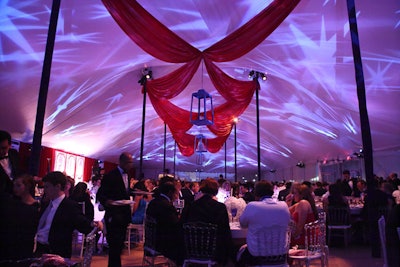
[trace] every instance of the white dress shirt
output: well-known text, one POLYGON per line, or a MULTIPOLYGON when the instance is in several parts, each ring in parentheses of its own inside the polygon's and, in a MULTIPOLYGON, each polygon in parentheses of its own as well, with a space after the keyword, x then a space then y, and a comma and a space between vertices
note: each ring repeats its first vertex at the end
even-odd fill
POLYGON ((42 215, 40 219, 37 234, 37 242, 41 243, 42 244, 48 244, 48 241, 49 233, 52 223, 55 214, 60 204, 65 197, 65 193, 59 197, 51 201, 49 205, 45 211, 42 215), (46 213, 48 213, 48 214, 46 218, 44 218, 46 213), (48 212, 47 211, 50 207, 50 211, 48 212))

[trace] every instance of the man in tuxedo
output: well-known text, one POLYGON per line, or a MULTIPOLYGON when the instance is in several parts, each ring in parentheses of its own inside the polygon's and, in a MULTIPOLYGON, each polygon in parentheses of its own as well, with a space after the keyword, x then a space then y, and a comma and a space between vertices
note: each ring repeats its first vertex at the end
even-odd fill
POLYGON ((44 185, 44 193, 49 201, 48 205, 43 207, 42 210, 37 232, 37 242, 35 256, 39 257, 43 254, 56 254, 66 258, 71 258, 72 250, 72 234, 75 229, 83 233, 87 234, 92 230, 94 226, 99 226, 99 224, 91 221, 84 215, 80 206, 77 202, 69 199, 65 197, 64 189, 66 184, 66 176, 61 172, 55 171, 57 172, 51 172, 42 178, 44 185))
POLYGON ((121 201, 130 199, 130 192, 128 176, 127 172, 133 167, 133 159, 131 153, 123 152, 119 158, 119 165, 115 169, 104 175, 99 189, 97 193, 97 199, 104 208, 105 210, 105 214, 104 218, 107 232, 107 240, 109 247, 108 267, 121 267, 121 254, 123 249, 126 236, 126 229, 131 220, 131 208, 129 204, 124 204, 121 201))
POLYGON ((11 136, 7 131, 0 130, 0 192, 6 192, 12 194, 13 182, 14 178, 19 174, 19 167, 18 152, 11 148, 11 136))

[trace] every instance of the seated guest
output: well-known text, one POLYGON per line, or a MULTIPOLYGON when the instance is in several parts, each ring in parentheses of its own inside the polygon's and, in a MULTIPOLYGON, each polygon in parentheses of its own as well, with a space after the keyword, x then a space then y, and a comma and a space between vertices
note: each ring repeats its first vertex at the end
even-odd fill
POLYGON ((398 232, 400 225, 400 205, 395 205, 389 213, 386 223, 386 244, 388 263, 388 267, 393 267, 400 266, 400 256, 399 252, 400 244, 400 240, 398 232))
POLYGON ((278 196, 278 200, 283 201, 285 201, 287 196, 288 195, 289 195, 291 190, 292 182, 286 182, 285 187, 286 188, 280 191, 279 192, 278 196))
POLYGON ((289 210, 285 202, 272 199, 273 191, 273 187, 271 183, 267 181, 260 181, 255 186, 254 190, 256 201, 248 203, 240 219, 241 228, 248 228, 247 240, 247 244, 240 249, 240 252, 243 251, 239 260, 239 265, 243 265, 245 262, 249 262, 255 256, 264 256, 257 254, 258 248, 263 246, 267 246, 270 244, 258 244, 260 229, 267 228, 271 226, 284 226, 281 228, 277 227, 277 231, 279 230, 286 231, 285 226, 288 226, 290 221, 290 215, 289 210))
POLYGON ((13 180, 14 184, 13 188, 14 196, 9 195, 3 199, 0 199, 0 207, 2 218, 0 221, 0 248, 0 259, 5 260, 18 260, 26 258, 32 258, 33 256, 34 239, 39 219, 39 210, 40 206, 38 201, 33 198, 34 192, 34 180, 32 176, 26 174, 24 175, 18 176, 13 180))
POLYGON ((67 198, 64 192, 67 181, 66 176, 62 173, 57 171, 48 173, 42 180, 44 183, 44 191, 49 201, 48 207, 43 207, 37 232, 37 244, 35 256, 39 257, 43 254, 56 254, 66 258, 70 258, 72 253, 72 234, 75 229, 83 233, 88 234, 94 227, 99 225, 91 221, 83 214, 82 209, 77 202, 67 198))
POLYGON ((337 184, 331 184, 329 187, 329 192, 330 192, 329 196, 325 199, 323 201, 324 210, 326 211, 328 208, 329 207, 349 207, 348 203, 347 198, 342 195, 342 192, 340 186, 337 184))
POLYGON ((320 197, 322 197, 327 191, 323 186, 323 184, 322 183, 318 181, 317 183, 316 181, 316 188, 314 190, 314 195, 320 197))
POLYGON ((366 194, 367 189, 367 185, 365 180, 361 180, 361 179, 357 181, 357 186, 356 184, 358 191, 359 192, 360 192, 359 196, 357 197, 360 197, 362 201, 363 201, 366 194))
POLYGON ((240 197, 242 197, 246 203, 248 203, 252 201, 255 201, 255 198, 253 190, 253 183, 247 182, 245 183, 240 185, 240 197))
POLYGON ((201 197, 193 202, 191 206, 184 210, 182 214, 182 223, 191 222, 203 222, 215 224, 218 226, 217 233, 217 243, 216 248, 217 262, 223 265, 227 263, 232 251, 232 241, 228 215, 226 207, 223 203, 218 202, 215 198, 218 192, 218 182, 211 178, 207 178, 200 183, 200 191, 202 195, 201 197))
POLYGON ((166 180, 165 182, 161 180, 157 192, 154 197, 149 203, 146 212, 146 216, 155 219, 157 224, 156 239, 156 243, 157 249, 161 254, 175 262, 179 265, 183 263, 184 253, 183 241, 182 226, 180 222, 177 210, 173 205, 173 201, 179 198, 179 192, 174 182, 166 180))
POLYGON ((185 207, 191 204, 194 200, 194 193, 190 188, 191 182, 185 182, 183 187, 182 188, 180 192, 180 199, 183 200, 184 200, 184 205, 185 207))
POLYGON ((151 199, 151 195, 141 194, 135 193, 135 191, 148 192, 147 188, 145 185, 145 180, 140 180, 134 185, 133 190, 134 198, 133 200, 134 202, 132 210, 132 219, 131 223, 134 224, 143 224, 145 213, 145 212, 147 205, 151 199))
POLYGON ((224 203, 227 198, 231 196, 231 183, 227 180, 223 179, 219 179, 218 184, 219 182, 219 186, 218 191, 216 197, 219 202, 224 203))
POLYGON ((299 186, 295 184, 292 188, 293 199, 297 203, 289 207, 290 214, 293 220, 296 224, 294 232, 292 233, 291 242, 291 247, 296 245, 300 246, 304 246, 305 238, 304 225, 308 223, 312 222, 318 219, 318 214, 314 199, 311 190, 308 186, 303 184, 299 186))

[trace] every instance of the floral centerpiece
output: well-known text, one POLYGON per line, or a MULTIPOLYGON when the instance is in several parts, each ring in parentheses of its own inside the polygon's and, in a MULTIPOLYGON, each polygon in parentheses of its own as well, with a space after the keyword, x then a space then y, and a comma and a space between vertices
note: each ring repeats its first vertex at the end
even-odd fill
POLYGON ((240 217, 242 214, 246 206, 246 202, 242 199, 244 198, 238 198, 231 196, 227 198, 224 203, 226 205, 229 218, 231 222, 238 222, 240 217))

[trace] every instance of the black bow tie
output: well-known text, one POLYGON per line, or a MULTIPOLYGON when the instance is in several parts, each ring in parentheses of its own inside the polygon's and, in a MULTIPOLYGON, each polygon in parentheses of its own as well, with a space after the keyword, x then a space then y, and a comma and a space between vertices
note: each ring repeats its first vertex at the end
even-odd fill
POLYGON ((0 156, 0 160, 7 159, 8 159, 8 156, 2 156, 1 158, 0 156))

